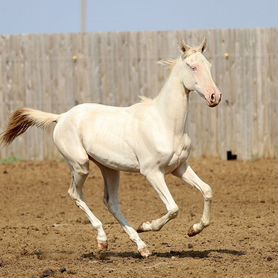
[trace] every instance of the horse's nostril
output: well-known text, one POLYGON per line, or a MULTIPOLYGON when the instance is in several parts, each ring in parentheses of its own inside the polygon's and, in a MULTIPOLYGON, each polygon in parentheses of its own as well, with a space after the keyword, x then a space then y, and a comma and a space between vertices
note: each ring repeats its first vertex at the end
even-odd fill
POLYGON ((213 94, 215 93, 211 94, 210 100, 212 101, 210 102, 214 102, 216 98, 215 99, 215 94, 213 94))

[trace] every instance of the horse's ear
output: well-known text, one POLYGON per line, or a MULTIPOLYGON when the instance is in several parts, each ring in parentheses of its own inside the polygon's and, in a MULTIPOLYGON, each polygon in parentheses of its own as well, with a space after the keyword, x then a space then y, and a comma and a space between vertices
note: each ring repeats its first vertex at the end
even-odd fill
POLYGON ((207 49, 207 40, 205 37, 202 42, 198 48, 201 53, 204 53, 207 49))
POLYGON ((182 41, 178 41, 178 48, 182 55, 184 55, 190 48, 191 47, 187 45, 184 41, 185 40, 180 40, 182 41))

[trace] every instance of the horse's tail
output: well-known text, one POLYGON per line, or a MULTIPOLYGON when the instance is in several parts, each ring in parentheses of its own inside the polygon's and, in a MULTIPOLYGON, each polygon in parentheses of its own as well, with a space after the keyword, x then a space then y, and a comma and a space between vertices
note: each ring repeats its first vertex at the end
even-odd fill
POLYGON ((10 144, 15 138, 25 132, 29 127, 34 126, 44 128, 48 126, 53 122, 57 122, 59 115, 57 114, 48 113, 41 111, 28 108, 22 108, 15 111, 11 116, 8 123, 6 130, 1 134, 0 141, 1 144, 6 145, 10 144))

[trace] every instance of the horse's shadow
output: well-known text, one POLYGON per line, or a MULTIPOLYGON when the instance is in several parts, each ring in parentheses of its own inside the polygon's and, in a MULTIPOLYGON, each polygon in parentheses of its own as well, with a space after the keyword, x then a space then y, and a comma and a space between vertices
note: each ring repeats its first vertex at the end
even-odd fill
POLYGON ((203 251, 195 250, 176 251, 164 252, 156 252, 152 255, 159 257, 165 257, 163 258, 174 257, 172 256, 179 258, 205 258, 209 257, 210 252, 211 253, 226 254, 236 256, 241 256, 246 254, 246 252, 236 250, 224 249, 210 249, 208 250, 201 250, 203 251))
MULTIPOLYGON (((208 258, 210 254, 211 253, 226 254, 236 256, 241 256, 246 254, 246 252, 236 250, 224 249, 210 249, 208 250, 188 250, 180 251, 158 252, 153 252, 151 256, 151 257, 166 258, 173 258, 171 257, 180 258, 208 258)), ((96 260, 94 259, 106 260, 110 260, 114 257, 121 258, 130 258, 141 259, 142 257, 136 252, 120 252, 108 251, 106 252, 105 252, 100 255, 96 253, 90 253, 84 254, 80 257, 83 259, 96 260)))

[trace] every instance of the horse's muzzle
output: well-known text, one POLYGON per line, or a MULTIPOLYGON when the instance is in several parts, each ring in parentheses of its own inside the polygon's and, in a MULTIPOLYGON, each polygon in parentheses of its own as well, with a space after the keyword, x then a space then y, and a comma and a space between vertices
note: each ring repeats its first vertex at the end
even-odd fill
POLYGON ((210 107, 214 107, 217 106, 220 102, 222 97, 222 93, 212 93, 208 99, 206 99, 208 103, 209 108, 210 107))

